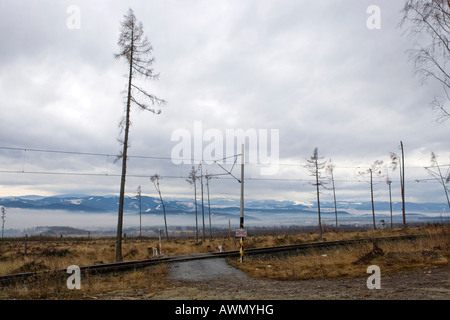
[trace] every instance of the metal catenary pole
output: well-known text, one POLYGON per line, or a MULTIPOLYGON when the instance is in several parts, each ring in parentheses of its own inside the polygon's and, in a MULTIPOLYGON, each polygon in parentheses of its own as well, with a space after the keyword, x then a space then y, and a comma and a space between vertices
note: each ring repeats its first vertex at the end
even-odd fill
MULTIPOLYGON (((244 230, 244 164, 245 160, 244 151, 244 144, 242 144, 241 159, 241 188, 240 209, 240 228, 244 230)), ((242 263, 244 259, 244 237, 240 236, 240 262, 242 263)))
POLYGON ((400 141, 400 146, 402 155, 401 162, 400 172, 401 172, 401 187, 402 207, 402 213, 403 223, 403 227, 406 228, 406 222, 405 203, 405 176, 404 157, 404 150, 402 141, 400 141))
POLYGON ((389 187, 389 191, 390 207, 390 227, 392 230, 393 226, 393 218, 392 213, 393 215, 392 202, 392 198, 391 185, 392 181, 388 178, 387 179, 387 183, 389 187))
POLYGON ((4 228, 6 213, 6 208, 2 206, 1 209, 2 217, 1 215, 2 221, 2 236, 1 236, 3 240, 4 234, 4 228))
POLYGON ((200 165, 200 172, 201 192, 202 211, 202 222, 203 230, 202 237, 204 243, 205 241, 205 223, 204 204, 204 200, 203 175, 203 167, 201 162, 200 165))
POLYGON ((141 187, 139 184, 137 191, 137 193, 139 197, 139 237, 142 238, 142 209, 141 192, 141 187))
POLYGON ((211 218, 210 201, 209 183, 209 181, 211 178, 206 171, 206 179, 207 187, 208 205, 209 222, 210 240, 211 242, 212 240, 212 231, 211 218))

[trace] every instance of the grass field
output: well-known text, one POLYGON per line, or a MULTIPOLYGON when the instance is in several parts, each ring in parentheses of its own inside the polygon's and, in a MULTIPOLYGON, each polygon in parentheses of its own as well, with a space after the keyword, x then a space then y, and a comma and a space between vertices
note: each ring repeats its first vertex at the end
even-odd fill
MULTIPOLYGON (((355 277, 363 275, 369 265, 378 265, 384 273, 433 266, 447 265, 450 258, 450 230, 448 226, 411 229, 411 231, 427 235, 416 240, 390 241, 382 241, 375 243, 362 243, 335 248, 316 250, 312 249, 305 253, 293 255, 285 254, 266 256, 249 256, 242 265, 235 259, 229 259, 228 263, 253 276, 281 280, 295 280, 336 277, 355 277)), ((373 232, 368 232, 368 236, 382 236, 387 234, 377 235, 373 232)), ((396 231, 402 233, 401 229, 396 231)))
MULTIPOLYGON (((327 241, 413 234, 425 234, 425 237, 412 241, 391 241, 378 243, 378 251, 369 243, 324 250, 313 250, 300 254, 282 254, 267 256, 247 257, 242 265, 235 259, 228 259, 228 263, 256 277, 286 280, 294 280, 329 277, 352 277, 363 274, 369 264, 376 264, 386 272, 429 266, 448 265, 450 241, 450 226, 434 224, 406 229, 384 229, 365 231, 343 232, 326 232, 323 240, 327 241)), ((26 256, 24 239, 5 239, 0 242, 0 275, 43 270, 64 269, 71 265, 86 265, 111 262, 115 261, 115 240, 106 238, 91 239, 63 238, 28 238, 26 256)), ((20 283, 0 288, 0 299, 77 299, 100 295, 105 292, 111 292, 145 287, 147 291, 156 291, 173 286, 168 276, 168 265, 159 265, 141 270, 111 275, 83 277, 83 290, 67 290, 65 278, 49 276, 44 276, 37 281, 20 283)), ((239 241, 234 238, 223 237, 203 242, 181 238, 161 241, 162 254, 171 255, 217 251, 220 245, 224 251, 239 249, 239 241)), ((319 240, 316 233, 298 233, 300 234, 257 235, 246 238, 245 247, 250 248, 305 243, 319 240)), ((153 254, 153 248, 159 248, 159 239, 127 239, 123 244, 123 260, 135 260, 151 258, 153 254)))

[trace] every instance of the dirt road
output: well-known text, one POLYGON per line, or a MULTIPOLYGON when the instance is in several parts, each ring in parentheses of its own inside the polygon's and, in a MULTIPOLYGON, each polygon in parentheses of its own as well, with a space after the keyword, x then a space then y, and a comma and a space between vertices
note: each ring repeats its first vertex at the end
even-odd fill
POLYGON ((207 259, 173 264, 170 268, 170 278, 175 283, 173 287, 145 298, 150 299, 237 299, 286 300, 355 299, 377 299, 390 300, 423 299, 428 300, 433 299, 450 300, 450 266, 413 270, 401 273, 385 274, 381 273, 381 289, 368 289, 366 285, 368 275, 358 278, 320 279, 296 281, 279 281, 253 278, 227 264, 225 259, 207 259))

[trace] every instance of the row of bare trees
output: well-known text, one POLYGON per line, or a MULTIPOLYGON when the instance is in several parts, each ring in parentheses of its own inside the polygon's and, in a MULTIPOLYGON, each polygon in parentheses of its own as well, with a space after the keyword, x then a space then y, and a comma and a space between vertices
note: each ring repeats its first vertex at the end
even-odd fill
MULTIPOLYGON (((321 216, 320 197, 320 188, 328 189, 326 185, 331 179, 334 200, 336 227, 338 227, 338 223, 336 199, 336 189, 334 181, 334 171, 335 165, 331 162, 331 158, 328 162, 323 161, 323 157, 319 157, 317 148, 315 148, 312 155, 307 161, 306 167, 315 178, 315 182, 311 183, 316 187, 316 191, 318 218, 320 237, 322 237, 323 231, 321 216), (325 168, 328 177, 321 174, 325 168)), ((391 162, 390 166, 393 171, 399 169, 400 181, 400 188, 402 204, 402 215, 403 227, 407 228, 406 219, 405 196, 405 160, 403 142, 400 141, 400 155, 390 152, 390 158, 391 162)), ((376 160, 367 169, 358 171, 357 176, 363 179, 368 179, 370 186, 373 228, 376 229, 374 198, 374 191, 373 186, 375 177, 379 179, 384 176, 383 171, 383 160, 376 160)), ((443 187, 449 208, 450 210, 449 191, 448 185, 450 181, 450 164, 448 164, 443 167, 439 165, 436 155, 432 151, 431 156, 431 166, 425 168, 443 187), (448 168, 444 173, 445 166, 448 168)), ((391 185, 392 181, 388 174, 386 174, 386 182, 389 188, 389 198, 391 217, 391 229, 392 227, 392 196, 391 185)))
MULTIPOLYGON (((197 200, 198 202, 197 191, 197 182, 200 181, 201 193, 202 223, 203 221, 203 236, 202 238, 204 242, 206 238, 205 224, 204 197, 204 186, 203 179, 206 179, 207 198, 208 204, 209 223, 209 227, 210 241, 212 238, 212 225, 211 216, 210 203, 209 180, 213 177, 207 174, 203 174, 202 166, 200 163, 198 167, 192 166, 191 170, 186 181, 194 187, 194 202, 195 210, 196 232, 196 240, 198 243, 199 237, 198 212, 198 207, 197 200)), ((152 182, 159 197, 163 213, 165 228, 166 239, 169 240, 169 239, 166 210, 161 191, 160 182, 162 178, 159 174, 155 174, 149 178, 151 182, 152 182)), ((137 194, 139 201, 140 211, 141 215, 141 186, 139 186, 137 190, 137 194)), ((141 236, 141 230, 140 233, 141 236)))
MULTIPOLYGON (((339 228, 338 219, 338 214, 336 196, 336 188, 334 178, 334 172, 335 166, 331 159, 327 161, 323 161, 323 157, 319 157, 318 150, 316 147, 307 162, 306 167, 315 179, 314 185, 316 189, 319 229, 321 238, 323 233, 321 214, 320 197, 320 188, 330 189, 325 186, 331 181, 334 201, 335 221, 336 228, 339 228), (325 169, 325 176, 321 173, 325 169)), ((198 198, 197 191, 199 182, 201 191, 202 225, 202 238, 204 242, 206 238, 204 202, 204 188, 203 179, 206 179, 209 217, 209 223, 210 239, 212 239, 211 215, 210 204, 209 181, 213 175, 203 174, 202 164, 199 164, 198 167, 192 166, 186 181, 194 188, 194 199, 196 240, 198 243, 199 237, 198 208, 198 198)), ((376 160, 367 169, 358 171, 357 176, 363 179, 367 179, 370 186, 370 191, 373 228, 376 229, 375 209, 374 200, 374 178, 380 179, 385 176, 389 191, 389 199, 391 219, 390 226, 393 227, 392 208, 392 194, 391 185, 392 181, 388 173, 383 174, 383 160, 376 160)), ((403 144, 400 140, 400 144, 401 156, 391 152, 390 157, 391 162, 390 167, 394 172, 399 167, 400 181, 400 188, 402 203, 402 212, 403 226, 406 227, 405 196, 405 173, 403 144)), ((445 173, 439 164, 436 156, 432 151, 431 156, 431 165, 425 168, 443 187, 450 210, 450 204, 447 185, 450 181, 450 164, 445 173)), ((163 211, 166 236, 169 240, 166 212, 159 181, 163 178, 159 175, 155 174, 150 179, 158 193, 163 211)), ((139 185, 138 192, 139 199, 141 195, 141 190, 139 185)))
POLYGON ((209 225, 210 241, 212 238, 212 232, 210 203, 209 180, 213 177, 206 173, 204 176, 203 171, 202 164, 200 163, 197 168, 194 166, 192 166, 187 179, 186 180, 190 185, 194 187, 194 205, 195 209, 196 231, 196 240, 198 243, 199 237, 198 215, 197 194, 197 181, 200 181, 201 195, 202 222, 202 241, 204 242, 206 238, 205 224, 204 197, 204 186, 203 179, 206 178, 207 196, 208 205, 209 225))
MULTIPOLYGON (((306 167, 314 177, 315 181, 313 184, 316 188, 318 219, 320 238, 322 238, 323 232, 320 203, 320 187, 327 189, 329 189, 325 186, 331 179, 334 202, 336 227, 338 227, 338 220, 336 198, 336 189, 334 179, 334 171, 335 165, 329 159, 328 166, 326 161, 323 161, 323 157, 319 157, 317 148, 315 148, 312 155, 307 161, 306 167), (322 175, 322 170, 326 168, 329 178, 322 175)), ((373 226, 376 230, 375 210, 374 203, 373 179, 375 175, 378 177, 382 175, 382 170, 383 160, 377 160, 365 170, 358 171, 357 175, 362 178, 369 177, 372 210, 373 226)), ((401 174, 401 183, 403 222, 406 228, 404 197, 404 170, 401 174)), ((391 152, 391 157, 394 171, 399 164, 403 169, 403 161, 400 161, 398 156, 391 152)), ((390 185, 391 181, 387 177, 387 182, 389 186, 390 194, 391 195, 391 190, 390 185)), ((390 202, 392 204, 391 197, 390 195, 390 202)))

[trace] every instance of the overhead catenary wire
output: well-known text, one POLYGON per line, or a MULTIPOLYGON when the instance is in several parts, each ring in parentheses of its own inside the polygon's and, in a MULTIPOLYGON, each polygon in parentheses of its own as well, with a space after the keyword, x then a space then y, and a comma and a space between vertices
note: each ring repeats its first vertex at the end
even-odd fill
MULTIPOLYGON (((0 150, 12 150, 28 152, 35 152, 50 153, 61 154, 84 155, 91 156, 114 157, 120 157, 120 154, 106 153, 85 152, 79 151, 56 150, 46 149, 31 148, 21 147, 12 147, 0 146, 0 150)), ((141 155, 127 155, 127 158, 145 159, 162 160, 173 161, 172 157, 155 156, 141 155)), ((206 161, 204 159, 190 158, 177 158, 177 160, 194 163, 206 161)), ((283 166, 302 167, 305 165, 299 161, 298 163, 276 163, 277 166, 283 166)), ((344 169, 357 169, 362 167, 359 165, 350 166, 348 165, 342 165, 336 164, 334 167, 344 169)), ((230 158, 235 158, 241 154, 231 156, 218 159, 211 159, 207 161, 215 163, 217 162, 226 160, 230 158)), ((273 165, 273 163, 269 163, 257 161, 253 163, 248 163, 251 165, 273 165)), ((424 166, 405 166, 405 168, 413 169, 414 168, 424 168, 424 166)), ((450 166, 450 164, 440 164, 441 167, 450 166)))
MULTIPOLYGON (((57 154, 105 157, 119 157, 119 155, 107 153, 58 150, 36 148, 14 147, 0 146, 0 150, 7 150, 20 151, 24 152, 22 163, 21 170, 15 170, 1 169, 0 173, 17 174, 30 174, 53 175, 80 176, 117 177, 121 174, 108 172, 109 166, 108 161, 106 164, 106 172, 101 173, 97 172, 76 172, 60 171, 34 170, 26 169, 26 165, 27 161, 34 161, 30 157, 26 157, 26 153, 32 152, 36 152, 57 154)), ((234 167, 240 154, 213 160, 212 163, 218 165, 225 173, 210 173, 209 176, 221 179, 234 179, 240 181, 232 173, 234 167), (231 169, 226 169, 224 165, 231 165, 228 163, 223 165, 219 163, 231 158, 234 158, 231 169)), ((288 178, 282 177, 252 177, 250 176, 245 179, 251 181, 279 181, 302 182, 309 183, 315 181, 312 179, 306 179, 299 177, 288 178)), ((174 160, 170 157, 135 155, 128 155, 128 158, 170 161, 174 160)), ((405 182, 426 183, 437 183, 436 179, 432 178, 415 178, 405 182)), ((358 179, 350 179, 335 179, 335 183, 367 183, 358 179)), ((185 179, 188 177, 181 174, 179 175, 160 175, 164 178, 169 179, 185 179)), ((148 178, 150 174, 144 173, 140 173, 134 174, 130 173, 126 176, 138 178, 148 178)), ((351 169, 356 170, 362 166, 335 165, 336 168, 351 169)), ((293 166, 301 169, 304 165, 300 163, 298 164, 277 163, 277 166, 293 166)), ((269 163, 248 163, 249 166, 272 165, 269 163)), ((178 159, 183 161, 195 163, 196 159, 192 158, 190 159, 178 159)), ((426 167, 410 166, 405 168, 411 169, 418 168, 423 169, 426 167)), ((441 164, 441 167, 450 166, 450 164, 441 164)))
MULTIPOLYGON (((86 176, 109 177, 120 177, 120 174, 106 173, 73 172, 62 172, 40 171, 32 171, 10 170, 0 170, 0 173, 13 174, 28 174, 51 175, 76 176, 86 176)), ((312 179, 292 178, 264 178, 246 177, 246 180, 251 181, 280 181, 301 182, 310 183, 316 181, 312 179)), ((236 177, 230 177, 228 173, 221 174, 208 174, 208 176, 213 177, 218 179, 229 180, 236 180, 236 177)), ((422 178, 424 179, 405 180, 410 183, 413 182, 419 183, 420 182, 424 182, 439 183, 433 178, 422 178)), ((180 176, 168 175, 161 175, 162 178, 169 179, 187 179, 189 176, 178 175, 180 176)), ((346 180, 335 180, 335 182, 342 183, 368 183, 365 181, 344 179, 346 180)), ((143 174, 127 174, 128 177, 141 178, 147 178, 152 175, 141 173, 143 174)))

